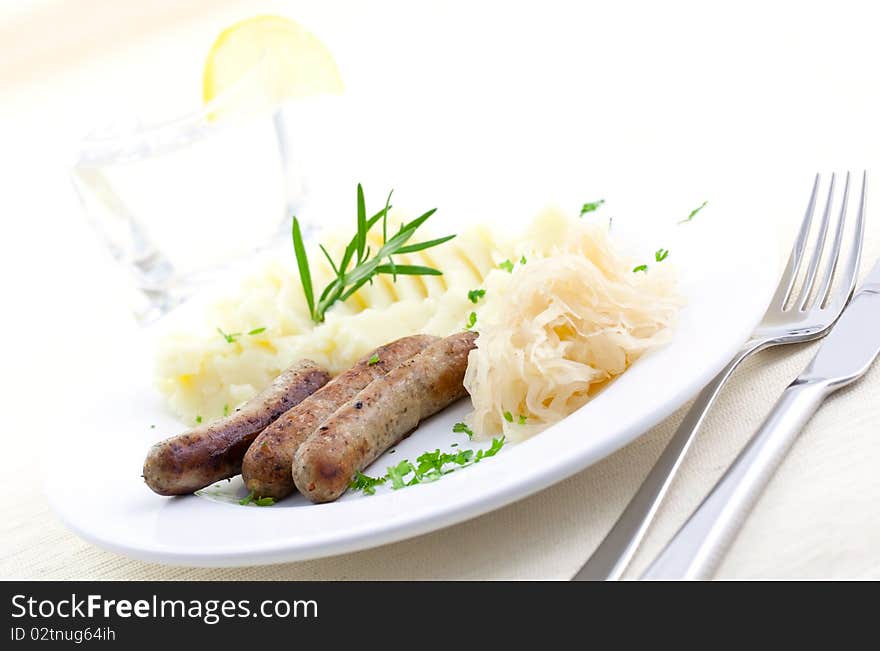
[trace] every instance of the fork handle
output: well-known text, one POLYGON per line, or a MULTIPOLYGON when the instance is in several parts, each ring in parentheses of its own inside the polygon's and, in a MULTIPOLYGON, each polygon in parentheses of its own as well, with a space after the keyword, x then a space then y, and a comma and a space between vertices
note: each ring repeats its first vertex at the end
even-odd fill
POLYGON ((768 343, 751 340, 705 387, 698 396, 673 437, 620 517, 578 573, 572 579, 577 581, 590 580, 616 580, 620 578, 640 544, 710 408, 724 385, 734 370, 745 359, 768 343))
POLYGON ((826 381, 806 381, 798 379, 787 388, 760 428, 713 489, 652 564, 641 578, 649 580, 698 579, 710 578, 720 562, 746 517, 805 425, 832 390, 826 381))

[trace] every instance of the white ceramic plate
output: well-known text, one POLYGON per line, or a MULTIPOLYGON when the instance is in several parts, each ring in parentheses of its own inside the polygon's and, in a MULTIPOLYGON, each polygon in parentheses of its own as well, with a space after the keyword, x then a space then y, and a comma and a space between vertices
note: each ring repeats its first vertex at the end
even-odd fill
MULTIPOLYGON (((277 563, 349 552, 426 533, 489 512, 558 482, 620 448, 668 416, 690 398, 728 361, 758 321, 775 285, 778 265, 776 236, 756 236, 759 216, 734 191, 727 197, 717 194, 698 220, 678 226, 674 218, 685 216, 693 198, 676 201, 677 211, 656 209, 657 195, 636 197, 628 199, 615 210, 610 199, 596 218, 614 214, 614 230, 650 261, 659 245, 672 250, 668 263, 676 263, 686 301, 672 344, 644 358, 581 410, 529 441, 505 447, 496 457, 444 477, 441 481, 397 491, 382 489, 373 497, 349 493, 333 504, 312 505, 298 495, 269 508, 239 506, 236 501, 246 494, 239 479, 210 488, 205 495, 166 499, 153 494, 139 478, 145 451, 156 439, 184 428, 169 416, 152 384, 150 340, 130 342, 133 359, 96 361, 107 366, 105 386, 90 387, 77 418, 78 427, 55 447, 56 457, 49 468, 47 493, 53 507, 68 527, 90 542, 125 555, 154 562, 198 566, 229 566, 277 563)), ((479 447, 450 429, 469 408, 463 401, 430 420, 373 466, 374 475, 404 458, 413 459, 425 450, 479 447)), ((520 207, 522 222, 532 213, 520 207)))

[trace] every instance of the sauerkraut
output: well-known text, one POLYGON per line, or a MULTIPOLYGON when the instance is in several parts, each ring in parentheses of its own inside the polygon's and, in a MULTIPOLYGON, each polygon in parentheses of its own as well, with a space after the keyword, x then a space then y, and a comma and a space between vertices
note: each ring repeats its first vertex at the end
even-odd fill
POLYGON ((477 436, 484 439, 502 432, 512 440, 522 440, 542 430, 575 411, 646 352, 667 342, 681 301, 677 294, 670 264, 652 265, 648 273, 633 272, 633 261, 614 251, 605 226, 550 212, 538 219, 530 237, 523 238, 512 272, 499 268, 488 273, 476 312, 477 346, 470 354, 464 383, 475 408, 466 420, 477 436))

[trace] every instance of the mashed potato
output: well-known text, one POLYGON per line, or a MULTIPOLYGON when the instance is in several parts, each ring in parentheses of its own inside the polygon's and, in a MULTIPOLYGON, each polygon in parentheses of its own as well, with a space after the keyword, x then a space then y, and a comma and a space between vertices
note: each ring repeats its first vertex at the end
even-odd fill
MULTIPOLYGON (((432 266, 443 271, 443 276, 398 276, 397 281, 384 274, 360 289, 344 303, 337 303, 327 311, 325 322, 317 325, 310 320, 292 249, 288 258, 268 261, 259 272, 245 279, 239 288, 209 308, 202 323, 190 324, 163 337, 158 345, 155 379, 171 410, 186 422, 215 419, 258 393, 296 359, 309 358, 338 374, 371 350, 394 339, 417 333, 445 336, 462 329, 472 306, 468 299, 468 291, 480 286, 489 270, 506 257, 510 245, 484 227, 474 227, 436 248, 394 258, 400 263, 432 266), (236 335, 232 344, 217 330, 236 335)), ((314 286, 317 293, 332 279, 330 266, 319 252, 309 251, 314 286)), ((320 238, 336 258, 344 247, 342 239, 320 238)), ((424 241, 434 236, 419 231, 413 241, 424 241)), ((371 243, 375 251, 381 243, 374 239, 371 243)))
POLYGON ((643 353, 667 342, 680 303, 668 265, 652 265, 649 273, 633 272, 633 263, 612 250, 605 226, 565 217, 557 213, 546 213, 537 220, 523 241, 524 264, 517 264, 510 273, 495 269, 487 275, 484 295, 477 310, 478 348, 470 353, 465 383, 475 409, 466 421, 481 439, 503 432, 508 438, 519 440, 535 434, 585 404, 598 389, 623 372, 643 353))

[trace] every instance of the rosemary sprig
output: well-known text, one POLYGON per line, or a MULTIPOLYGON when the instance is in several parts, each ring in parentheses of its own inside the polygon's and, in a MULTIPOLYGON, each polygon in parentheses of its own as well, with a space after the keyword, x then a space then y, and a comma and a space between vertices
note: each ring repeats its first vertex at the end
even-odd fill
POLYGON ((310 271, 304 245, 298 220, 294 216, 292 231, 292 236, 295 255, 298 264, 301 281, 306 301, 309 308, 310 314, 314 315, 315 306, 313 289, 310 271))
POLYGON ((437 246, 454 238, 455 234, 416 244, 406 244, 419 227, 433 215, 436 209, 430 210, 408 223, 401 225, 400 230, 391 237, 387 237, 387 215, 391 207, 389 194, 384 208, 370 218, 366 217, 366 208, 362 186, 358 183, 357 194, 357 232, 346 247, 338 264, 332 258, 323 245, 319 247, 329 262, 335 277, 324 289, 316 301, 306 252, 298 220, 294 216, 292 232, 293 245, 304 294, 312 320, 317 323, 323 322, 327 309, 337 301, 344 301, 378 274, 391 274, 396 282, 397 275, 442 275, 442 271, 426 266, 397 264, 391 256, 411 253, 437 246), (381 218, 384 243, 373 256, 367 242, 368 233, 381 218))

